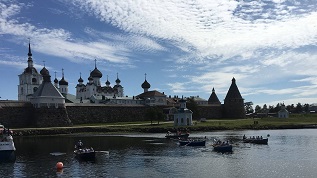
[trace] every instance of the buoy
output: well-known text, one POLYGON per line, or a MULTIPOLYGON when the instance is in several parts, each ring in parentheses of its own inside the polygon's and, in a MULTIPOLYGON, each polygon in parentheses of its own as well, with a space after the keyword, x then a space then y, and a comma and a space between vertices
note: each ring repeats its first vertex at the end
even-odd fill
POLYGON ((61 162, 57 162, 56 167, 58 169, 63 169, 63 163, 61 162))

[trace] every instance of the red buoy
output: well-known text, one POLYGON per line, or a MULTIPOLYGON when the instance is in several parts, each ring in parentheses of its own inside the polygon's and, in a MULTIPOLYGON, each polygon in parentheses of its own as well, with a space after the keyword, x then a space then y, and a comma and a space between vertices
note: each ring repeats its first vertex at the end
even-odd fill
POLYGON ((58 169, 63 169, 63 163, 61 162, 57 162, 56 167, 58 169))

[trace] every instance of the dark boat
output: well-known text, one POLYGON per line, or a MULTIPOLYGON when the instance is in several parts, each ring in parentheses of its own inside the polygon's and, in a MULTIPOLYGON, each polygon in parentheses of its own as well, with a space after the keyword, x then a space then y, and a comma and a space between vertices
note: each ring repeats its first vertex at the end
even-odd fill
POLYGON ((260 137, 253 137, 247 138, 244 134, 243 138, 243 142, 246 143, 262 144, 268 144, 268 138, 262 138, 262 136, 260 137))
POLYGON ((213 144, 214 151, 225 153, 223 152, 232 152, 232 145, 228 144, 213 144))
POLYGON ((94 161, 95 159, 95 152, 93 148, 86 148, 82 149, 78 149, 74 150, 75 156, 78 159, 85 161, 94 161))
POLYGON ((180 140, 179 143, 180 146, 205 146, 206 144, 206 140, 180 140))
POLYGON ((165 136, 165 138, 172 139, 187 138, 189 137, 189 134, 188 133, 184 134, 175 134, 167 133, 165 136))
POLYGON ((247 139, 243 139, 243 142, 246 143, 262 144, 268 144, 268 138, 256 139, 250 138, 252 139, 249 138, 247 139))

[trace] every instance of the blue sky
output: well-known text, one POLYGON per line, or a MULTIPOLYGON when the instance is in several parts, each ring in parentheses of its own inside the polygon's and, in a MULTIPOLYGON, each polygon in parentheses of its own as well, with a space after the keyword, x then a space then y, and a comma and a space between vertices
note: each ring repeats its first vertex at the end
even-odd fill
POLYGON ((97 67, 103 74, 101 81, 104 86, 108 76, 112 86, 116 81, 117 72, 126 96, 134 96, 144 92, 141 87, 146 73, 146 77, 151 86, 150 90, 157 90, 167 95, 190 96, 199 96, 208 100, 213 86, 222 104, 231 83, 231 79, 235 77, 241 93, 244 99, 260 105, 266 104, 273 105, 282 102, 286 104, 309 103, 317 103, 317 2, 313 0, 214 0, 210 1, 166 0, 57 0, 36 0, 27 2, 22 0, 0 0, 0 63, 1 81, 0 94, 1 99, 17 99, 18 76, 27 66, 28 41, 30 37, 34 64, 38 71, 42 70, 44 62, 54 80, 55 74, 59 80, 62 76, 62 69, 64 69, 65 78, 69 83, 69 92, 75 95, 75 87, 80 74, 86 84, 90 71, 94 69, 94 60, 97 59, 97 67))

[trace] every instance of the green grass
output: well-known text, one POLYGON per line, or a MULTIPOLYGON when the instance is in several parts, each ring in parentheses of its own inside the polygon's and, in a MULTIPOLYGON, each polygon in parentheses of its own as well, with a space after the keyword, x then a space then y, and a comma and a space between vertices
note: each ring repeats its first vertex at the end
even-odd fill
MULTIPOLYGON (((288 118, 276 118, 274 117, 260 118, 234 119, 209 119, 205 122, 201 122, 193 121, 194 125, 189 127, 193 130, 213 130, 248 129, 266 129, 284 127, 296 126, 300 127, 303 125, 317 125, 317 114, 293 114, 288 118), (258 124, 254 124, 254 120, 258 122, 258 124)), ((101 127, 116 128, 116 129, 129 131, 134 130, 142 130, 151 128, 156 129, 166 130, 174 128, 173 122, 162 122, 161 121, 159 125, 155 120, 152 125, 150 121, 128 122, 106 123, 97 123, 93 124, 75 125, 80 127, 91 126, 101 127)))

